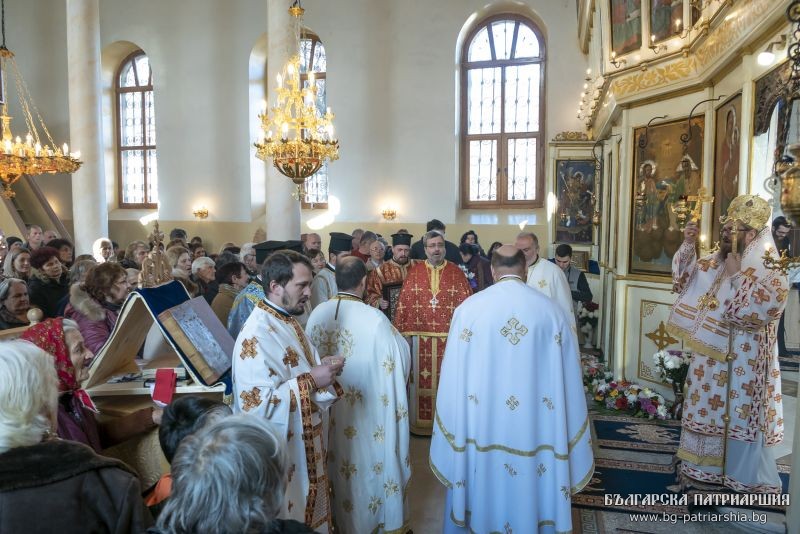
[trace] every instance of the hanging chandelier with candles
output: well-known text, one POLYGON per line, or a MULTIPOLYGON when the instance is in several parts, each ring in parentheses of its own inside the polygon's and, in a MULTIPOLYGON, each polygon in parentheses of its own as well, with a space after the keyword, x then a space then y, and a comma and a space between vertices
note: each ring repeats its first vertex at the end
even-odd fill
POLYGON ((275 105, 269 111, 265 102, 259 117, 263 131, 262 138, 255 144, 257 157, 273 164, 278 171, 289 178, 297 187, 297 199, 303 198, 303 187, 306 180, 320 169, 325 162, 338 159, 339 142, 334 135, 333 121, 334 116, 329 107, 323 115, 316 106, 317 88, 313 72, 308 72, 305 88, 301 80, 301 61, 299 56, 303 9, 297 0, 288 10, 294 20, 295 47, 290 59, 277 77, 275 105))
POLYGON ((81 165, 80 152, 70 153, 67 143, 57 147, 38 110, 19 71, 12 52, 6 47, 5 34, 5 17, 4 0, 0 0, 0 26, 2 33, 2 45, 0 45, 0 129, 2 136, 0 143, 0 179, 4 188, 0 194, 8 200, 16 195, 10 187, 23 175, 33 176, 46 173, 74 173, 81 165), (13 78, 27 131, 24 140, 18 135, 14 136, 11 129, 11 118, 8 113, 8 99, 7 84, 10 74, 13 78), (40 136, 37 122, 41 127, 44 137, 40 136))

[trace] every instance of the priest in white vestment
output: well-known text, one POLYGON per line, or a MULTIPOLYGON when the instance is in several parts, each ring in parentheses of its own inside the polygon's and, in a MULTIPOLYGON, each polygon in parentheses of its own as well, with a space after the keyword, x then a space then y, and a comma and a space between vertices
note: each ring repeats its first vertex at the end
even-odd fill
POLYGON ((334 520, 340 531, 346 533, 378 533, 397 532, 403 534, 408 530, 407 488, 411 473, 409 451, 409 424, 406 385, 410 367, 410 349, 408 344, 383 313, 363 302, 367 272, 364 262, 356 257, 349 257, 338 262, 336 276, 339 292, 337 296, 314 309, 307 325, 307 334, 321 356, 340 355, 346 359, 346 366, 338 381, 344 391, 343 399, 332 407, 328 451, 328 469, 333 491, 334 520))
POLYGON ((758 493, 781 493, 782 485, 777 468, 774 447, 782 442, 784 434, 783 408, 776 336, 778 321, 784 309, 789 291, 786 274, 765 268, 763 256, 768 249, 777 257, 769 223, 771 211, 768 202, 756 196, 740 195, 731 202, 726 215, 719 219, 723 223, 719 251, 697 258, 695 246, 699 228, 690 222, 684 230, 684 242, 673 257, 673 288, 679 295, 672 309, 667 327, 693 353, 686 380, 687 392, 683 407, 681 440, 677 455, 681 460, 680 472, 683 483, 697 486, 694 481, 725 486, 736 491, 758 493))
POLYGON ((554 300, 568 316, 568 320, 573 330, 577 333, 572 301, 572 295, 569 283, 563 271, 558 266, 539 255, 540 248, 537 236, 529 232, 523 232, 517 236, 515 246, 522 251, 526 259, 527 272, 526 279, 526 284, 554 300))
POLYGON ((347 234, 336 232, 330 233, 330 240, 328 250, 329 256, 329 260, 314 278, 312 282, 310 304, 312 310, 322 303, 332 298, 337 295, 338 291, 335 278, 336 266, 339 259, 349 256, 351 251, 352 237, 347 234))
POLYGON ((311 264, 305 256, 292 251, 282 251, 269 256, 261 270, 266 296, 253 310, 236 339, 233 355, 233 382, 234 412, 267 418, 281 429, 288 445, 289 469, 286 494, 279 518, 295 519, 322 533, 329 533, 332 523, 326 462, 327 410, 341 395, 342 390, 333 378, 344 366, 344 359, 338 356, 321 359, 294 317, 302 313, 304 304, 309 297, 312 274, 311 264))
POLYGON ((467 299, 455 310, 441 371, 429 465, 447 490, 444 518, 444 533, 535 532, 568 532, 572 530, 571 497, 589 482, 595 468, 578 350, 568 317, 553 301, 524 284, 525 256, 509 244, 494 251, 491 265, 495 284, 467 299))

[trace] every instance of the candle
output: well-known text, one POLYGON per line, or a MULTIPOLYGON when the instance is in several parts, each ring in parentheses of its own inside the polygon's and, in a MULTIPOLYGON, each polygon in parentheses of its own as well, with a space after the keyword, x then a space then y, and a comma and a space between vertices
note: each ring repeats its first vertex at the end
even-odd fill
POLYGON ((79 151, 77 151, 71 154, 71 156, 75 159, 80 159, 81 155, 81 152, 79 151))
POLYGON ((6 154, 11 154, 12 149, 12 145, 10 140, 5 140, 4 145, 4 150, 6 154))
POLYGON ((40 143, 37 142, 35 145, 34 150, 35 148, 35 155, 36 157, 40 157, 41 155, 41 147, 40 143))
POLYGON ((611 58, 612 60, 616 58, 616 53, 617 52, 613 51, 611 53, 611 58))
POLYGON ((26 136, 26 143, 30 146, 32 146, 33 142, 33 138, 31 134, 29 132, 26 136))
POLYGON ((276 75, 278 88, 281 88, 282 86, 282 77, 280 73, 276 75))
POLYGON ((651 35, 650 37, 651 43, 655 43, 655 35, 651 35))
POLYGON ((66 156, 69 152, 68 151, 68 144, 66 143, 64 143, 62 147, 62 154, 66 156))
POLYGON ((587 77, 591 75, 591 68, 588 68, 587 67, 586 72, 587 77))

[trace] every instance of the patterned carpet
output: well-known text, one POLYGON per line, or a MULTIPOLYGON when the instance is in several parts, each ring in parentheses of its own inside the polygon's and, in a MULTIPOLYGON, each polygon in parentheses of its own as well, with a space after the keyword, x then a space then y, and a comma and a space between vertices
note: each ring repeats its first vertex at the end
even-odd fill
MULTIPOLYGON (((680 495, 673 459, 679 445, 680 425, 678 421, 658 421, 590 412, 592 436, 595 447, 595 472, 588 486, 580 493, 573 497, 573 506, 579 510, 592 509, 608 512, 630 512, 682 514, 690 513, 687 508, 668 504, 659 504, 644 506, 611 506, 605 504, 605 494, 627 495, 648 493, 680 495)), ((779 465, 779 471, 784 487, 784 492, 788 492, 788 485, 790 469, 789 465, 779 465)), ((581 520, 588 521, 592 517, 589 513, 581 520)), ((783 513, 781 508, 767 509, 783 513)))

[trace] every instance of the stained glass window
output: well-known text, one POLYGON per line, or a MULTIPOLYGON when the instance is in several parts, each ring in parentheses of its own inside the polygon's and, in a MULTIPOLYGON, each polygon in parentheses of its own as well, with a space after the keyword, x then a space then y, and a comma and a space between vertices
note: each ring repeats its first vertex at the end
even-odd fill
MULTIPOLYGON (((324 45, 316 34, 305 31, 301 37, 300 44, 301 81, 304 87, 308 85, 308 71, 314 72, 314 80, 317 87, 317 110, 320 115, 324 115, 327 111, 326 72, 326 55, 324 45)), ((304 186, 305 194, 302 200, 302 207, 306 209, 321 208, 327 208, 328 198, 328 166, 326 162, 319 171, 307 179, 304 186)))
POLYGON ((517 16, 503 15, 490 18, 478 25, 466 42, 462 55, 462 118, 461 122, 462 156, 462 206, 471 208, 508 206, 543 207, 544 185, 542 163, 544 126, 543 122, 545 49, 542 34, 532 21, 517 16))
POLYGON ((153 90, 153 77, 148 57, 139 49, 124 59, 119 69, 115 84, 117 116, 118 178, 118 199, 120 208, 156 208, 158 200, 155 116, 153 90))

